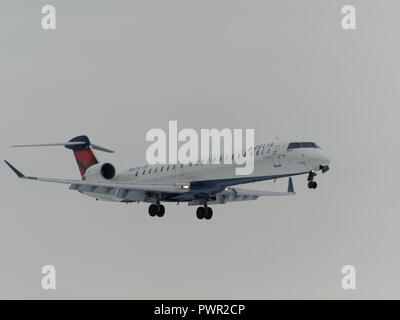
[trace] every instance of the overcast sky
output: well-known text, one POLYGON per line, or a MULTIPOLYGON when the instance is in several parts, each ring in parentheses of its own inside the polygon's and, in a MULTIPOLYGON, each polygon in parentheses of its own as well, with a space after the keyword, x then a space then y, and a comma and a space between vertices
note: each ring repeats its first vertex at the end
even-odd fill
MULTIPOLYGON (((0 38, 2 42, 0 82, 1 93, 0 144, 2 156, 26 174, 51 177, 80 178, 72 152, 63 148, 11 149, 12 144, 60 142, 85 133, 93 142, 115 150, 115 154, 98 153, 99 159, 111 161, 118 169, 145 163, 146 133, 151 128, 168 129, 168 120, 177 120, 180 128, 254 128, 256 144, 279 138, 301 136, 317 142, 331 159, 331 171, 317 177, 318 189, 308 190, 304 176, 294 178, 295 197, 269 197, 253 201, 215 206, 213 221, 199 221, 195 216, 195 207, 167 203, 164 218, 149 218, 146 204, 132 205, 100 202, 70 190, 64 185, 20 181, 5 165, 1 166, 0 254, 0 298, 300 298, 400 298, 398 163, 398 128, 400 93, 399 1, 350 1, 356 8, 357 30, 344 31, 341 26, 341 7, 349 1, 235 1, 229 0, 182 1, 7 1, 0 2, 0 38), (41 7, 49 2, 57 8, 57 30, 41 30, 41 7), (47 264, 55 265, 57 275, 57 290, 45 292, 41 287, 41 267, 47 264), (341 267, 348 264, 356 266, 358 289, 345 291, 341 287, 341 267)), ((250 185, 261 190, 285 190, 285 180, 250 185)))

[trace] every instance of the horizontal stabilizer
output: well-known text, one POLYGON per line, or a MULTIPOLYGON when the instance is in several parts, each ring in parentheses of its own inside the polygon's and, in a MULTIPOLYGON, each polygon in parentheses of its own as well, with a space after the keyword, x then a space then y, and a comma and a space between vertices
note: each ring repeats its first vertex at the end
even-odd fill
POLYGON ((16 145, 11 146, 13 147, 36 147, 53 146, 68 146, 83 145, 86 143, 84 142, 67 142, 65 143, 58 143, 40 144, 34 144, 16 145))
POLYGON ((109 153, 113 153, 115 152, 111 150, 94 144, 90 145, 92 146, 92 148, 96 150, 105 152, 109 153))
POLYGON ((76 139, 80 139, 82 141, 72 141, 56 143, 38 144, 28 144, 14 145, 11 147, 38 147, 59 146, 63 146, 69 149, 76 150, 91 147, 96 150, 102 151, 105 152, 111 153, 115 152, 111 150, 100 146, 95 144, 91 144, 89 140, 86 136, 80 136, 73 139, 72 140, 76 139))

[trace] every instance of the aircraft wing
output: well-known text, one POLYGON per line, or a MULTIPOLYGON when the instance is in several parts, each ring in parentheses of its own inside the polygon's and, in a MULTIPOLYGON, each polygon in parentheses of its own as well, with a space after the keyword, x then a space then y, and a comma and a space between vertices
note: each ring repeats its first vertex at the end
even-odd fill
MULTIPOLYGON (((252 190, 239 188, 230 187, 221 192, 216 194, 215 197, 207 201, 207 204, 223 204, 229 202, 240 201, 257 200, 261 196, 280 196, 295 195, 295 192, 293 186, 292 178, 290 177, 288 182, 288 186, 287 191, 280 192, 252 190)), ((189 205, 202 205, 201 200, 194 200, 189 202, 189 205)))
POLYGON ((49 178, 29 176, 26 176, 7 161, 4 162, 11 168, 18 177, 18 178, 30 180, 66 184, 70 184, 70 189, 85 192, 90 192, 98 194, 112 194, 121 195, 121 199, 135 201, 139 201, 135 199, 143 197, 139 194, 144 194, 144 192, 151 193, 184 193, 189 191, 188 185, 183 183, 142 183, 138 182, 134 183, 123 183, 107 181, 101 182, 69 179, 49 178), (137 193, 131 191, 138 191, 141 193, 135 192, 137 193))
MULTIPOLYGON (((70 185, 69 189, 84 192, 91 193, 100 196, 113 196, 116 200, 128 202, 144 201, 147 202, 156 194, 161 195, 162 198, 185 193, 190 192, 190 186, 186 183, 178 183, 174 182, 168 183, 145 183, 139 182, 129 183, 106 181, 94 181, 67 179, 50 178, 30 176, 26 176, 7 161, 4 161, 20 179, 58 183, 70 185)), ((207 201, 208 204, 223 204, 227 202, 240 201, 255 200, 262 196, 274 196, 293 195, 295 194, 293 186, 292 178, 289 178, 287 191, 283 192, 276 192, 251 190, 233 187, 228 187, 223 191, 218 193, 207 201)), ((190 200, 189 205, 201 205, 203 204, 201 199, 190 200)))

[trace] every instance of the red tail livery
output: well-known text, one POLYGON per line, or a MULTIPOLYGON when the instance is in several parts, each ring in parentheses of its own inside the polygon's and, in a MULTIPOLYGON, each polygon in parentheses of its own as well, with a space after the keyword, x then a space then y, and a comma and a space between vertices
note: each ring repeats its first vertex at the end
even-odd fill
POLYGON ((68 141, 65 147, 72 150, 74 154, 78 167, 82 176, 83 176, 87 169, 93 165, 97 164, 98 162, 91 148, 91 144, 89 138, 86 136, 78 136, 68 141), (70 143, 80 142, 80 144, 72 144, 70 143))

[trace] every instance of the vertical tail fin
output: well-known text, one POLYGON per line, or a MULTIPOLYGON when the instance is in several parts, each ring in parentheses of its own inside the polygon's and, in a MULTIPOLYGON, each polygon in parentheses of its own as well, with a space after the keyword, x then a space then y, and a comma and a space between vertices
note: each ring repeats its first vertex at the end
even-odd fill
POLYGON ((55 146, 62 146, 73 151, 79 169, 82 176, 88 168, 98 163, 92 149, 93 149, 105 152, 113 153, 113 151, 97 145, 91 143, 88 137, 84 135, 80 135, 64 143, 57 143, 39 144, 19 145, 15 145, 12 147, 32 147, 55 146))
POLYGON ((94 154, 92 150, 90 141, 87 136, 81 135, 83 136, 78 136, 68 141, 64 148, 70 149, 73 151, 78 167, 82 176, 83 176, 87 169, 93 165, 97 164, 98 161, 94 154), (73 142, 83 142, 80 144, 67 144, 73 142))

